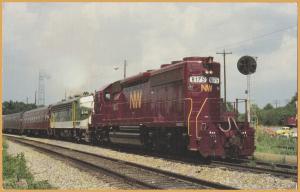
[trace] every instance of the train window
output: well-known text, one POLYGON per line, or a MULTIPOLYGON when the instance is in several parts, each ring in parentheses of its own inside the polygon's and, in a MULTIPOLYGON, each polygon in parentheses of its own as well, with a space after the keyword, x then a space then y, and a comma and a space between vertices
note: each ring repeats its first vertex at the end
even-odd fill
POLYGON ((109 93, 105 93, 105 98, 108 102, 111 98, 111 94, 109 93))
POLYGON ((203 66, 205 68, 209 68, 210 66, 210 64, 208 63, 204 63, 203 66))
POLYGON ((89 111, 88 109, 84 108, 81 110, 81 115, 84 116, 84 115, 88 115, 89 111))

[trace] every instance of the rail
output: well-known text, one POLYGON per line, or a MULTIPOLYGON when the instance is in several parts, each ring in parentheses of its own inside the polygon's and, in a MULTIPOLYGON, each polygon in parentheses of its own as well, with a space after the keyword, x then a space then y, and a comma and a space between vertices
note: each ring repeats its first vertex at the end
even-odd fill
POLYGON ((83 163, 95 168, 116 176, 126 180, 131 183, 135 183, 147 189, 236 189, 236 188, 229 186, 224 185, 217 183, 195 178, 186 176, 172 172, 162 170, 134 163, 124 161, 104 156, 97 154, 90 153, 83 151, 46 143, 39 141, 35 141, 25 138, 5 135, 5 137, 14 141, 22 143, 29 146, 37 148, 41 150, 59 155, 77 162, 83 163))

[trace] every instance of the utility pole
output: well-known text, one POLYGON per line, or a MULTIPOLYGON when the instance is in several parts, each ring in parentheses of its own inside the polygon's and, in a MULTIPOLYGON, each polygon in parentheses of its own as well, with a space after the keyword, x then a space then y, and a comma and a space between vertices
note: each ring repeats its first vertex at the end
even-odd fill
POLYGON ((247 96, 247 118, 249 123, 251 123, 251 103, 250 98, 251 100, 250 91, 250 84, 251 80, 250 77, 251 77, 249 73, 247 76, 247 94, 246 92, 247 96))
MULTIPOLYGON (((251 74, 248 74, 247 77, 247 103, 248 101, 247 108, 248 118, 248 122, 251 123, 251 96, 250 92, 251 86, 251 74)), ((258 57, 256 57, 258 56, 254 57, 255 61, 257 62, 258 57)))
POLYGON ((127 62, 125 58, 124 63, 124 80, 126 77, 126 72, 127 62))
POLYGON ((286 105, 291 101, 289 99, 285 99, 285 105, 286 105))
POLYGON ((38 92, 38 105, 45 105, 45 80, 50 78, 51 77, 46 74, 41 72, 39 72, 39 77, 38 92))
POLYGON ((37 91, 35 91, 34 103, 36 106, 37 102, 36 104, 36 99, 37 91))
POLYGON ((232 52, 226 52, 224 48, 223 52, 218 52, 215 54, 221 54, 223 55, 224 71, 224 97, 225 109, 227 112, 226 93, 226 55, 228 54, 232 54, 232 52))
POLYGON ((275 108, 277 108, 279 106, 280 102, 280 101, 276 99, 275 101, 274 99, 275 108))

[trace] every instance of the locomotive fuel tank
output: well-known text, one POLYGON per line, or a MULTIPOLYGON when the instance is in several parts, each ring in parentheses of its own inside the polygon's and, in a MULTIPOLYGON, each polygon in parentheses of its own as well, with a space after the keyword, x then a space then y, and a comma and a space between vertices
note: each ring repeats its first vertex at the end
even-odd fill
POLYGON ((110 142, 118 144, 135 145, 142 146, 143 144, 141 140, 140 127, 138 126, 119 126, 117 130, 115 129, 111 129, 111 131, 109 133, 110 142))

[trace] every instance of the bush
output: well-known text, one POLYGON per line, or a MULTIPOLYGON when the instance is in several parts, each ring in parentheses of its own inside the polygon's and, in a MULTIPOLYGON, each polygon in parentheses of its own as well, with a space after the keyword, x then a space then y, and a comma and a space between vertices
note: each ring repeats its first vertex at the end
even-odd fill
POLYGON ((17 156, 12 156, 7 153, 7 149, 8 147, 6 143, 4 141, 3 146, 3 180, 4 180, 3 184, 3 188, 6 189, 47 189, 52 188, 50 184, 46 181, 34 181, 34 177, 33 176, 26 165, 26 162, 25 157, 23 153, 17 154, 17 156))
POLYGON ((297 141, 295 138, 291 138, 274 136, 269 135, 268 133, 264 131, 264 129, 260 127, 256 129, 255 135, 255 139, 256 151, 260 152, 264 152, 277 154, 290 155, 296 155, 297 151, 297 141))

